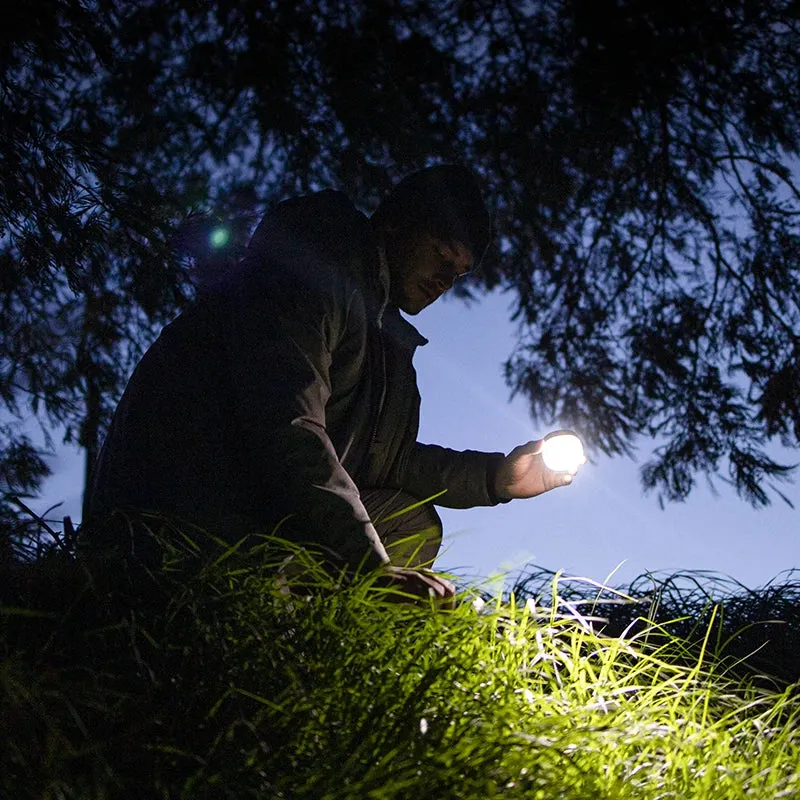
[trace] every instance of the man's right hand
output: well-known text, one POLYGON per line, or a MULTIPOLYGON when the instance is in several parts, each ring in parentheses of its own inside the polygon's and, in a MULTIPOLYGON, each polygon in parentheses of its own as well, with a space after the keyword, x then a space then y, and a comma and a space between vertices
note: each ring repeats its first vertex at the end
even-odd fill
POLYGON ((445 578, 435 573, 420 568, 406 568, 393 565, 386 565, 382 585, 416 598, 426 600, 430 599, 437 603, 446 607, 452 607, 455 594, 455 586, 445 578))

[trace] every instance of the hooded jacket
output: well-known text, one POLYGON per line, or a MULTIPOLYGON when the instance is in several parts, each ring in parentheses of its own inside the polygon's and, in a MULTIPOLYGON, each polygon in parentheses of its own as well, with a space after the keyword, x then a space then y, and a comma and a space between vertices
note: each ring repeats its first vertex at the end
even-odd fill
POLYGON ((425 340, 388 300, 389 276, 382 250, 367 220, 342 193, 329 190, 280 203, 258 227, 239 266, 164 329, 137 366, 120 401, 88 487, 90 517, 103 515, 115 508, 143 509, 176 515, 231 538, 252 532, 270 532, 277 523, 279 535, 331 549, 352 567, 374 567, 389 560, 360 499, 358 488, 399 488, 422 500, 444 491, 436 503, 450 508, 495 504, 488 487, 504 454, 453 450, 417 442, 420 403, 412 357, 425 340))

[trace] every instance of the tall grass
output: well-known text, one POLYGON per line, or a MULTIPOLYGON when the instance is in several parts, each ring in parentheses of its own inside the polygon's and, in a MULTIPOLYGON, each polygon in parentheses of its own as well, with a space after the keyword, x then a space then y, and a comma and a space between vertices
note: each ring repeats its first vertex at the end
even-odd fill
POLYGON ((134 571, 113 560, 81 565, 61 559, 38 565, 24 590, 0 608, 3 662, 0 666, 0 796, 12 798, 398 798, 654 798, 800 798, 800 701, 792 686, 767 688, 718 657, 717 624, 722 607, 711 602, 702 635, 689 640, 675 634, 668 621, 637 622, 608 636, 608 609, 635 608, 619 593, 592 594, 560 576, 487 605, 468 587, 453 610, 398 603, 369 576, 351 582, 329 574, 306 552, 293 553, 303 569, 277 573, 287 551, 271 538, 253 546, 214 550, 171 537, 159 569, 134 571))

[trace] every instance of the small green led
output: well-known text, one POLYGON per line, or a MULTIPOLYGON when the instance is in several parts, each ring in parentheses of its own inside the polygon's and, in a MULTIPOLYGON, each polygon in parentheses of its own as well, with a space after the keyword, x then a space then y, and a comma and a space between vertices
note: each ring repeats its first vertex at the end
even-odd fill
POLYGON ((230 233, 228 229, 223 227, 216 227, 211 233, 209 239, 211 246, 216 249, 224 247, 230 241, 230 233))

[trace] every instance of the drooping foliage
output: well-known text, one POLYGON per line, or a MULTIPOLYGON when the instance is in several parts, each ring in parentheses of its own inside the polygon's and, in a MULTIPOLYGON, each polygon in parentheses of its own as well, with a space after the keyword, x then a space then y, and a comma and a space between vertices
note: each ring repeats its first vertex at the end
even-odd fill
POLYGON ((701 473, 725 478, 754 506, 770 502, 769 487, 790 472, 767 454, 771 441, 796 448, 800 434, 800 299, 797 160, 800 136, 800 4, 791 0, 651 4, 640 0, 543 0, 530 3, 422 0, 362 2, 143 2, 50 0, 16 7, 0 31, 0 220, 3 352, 0 389, 10 422, 4 433, 3 496, 34 491, 47 466, 13 424, 32 413, 47 425, 60 425, 86 449, 89 466, 134 361, 164 322, 192 298, 197 274, 226 268, 267 206, 282 196, 332 184, 345 190, 368 212, 396 177, 431 162, 459 160, 474 168, 484 186, 495 218, 496 244, 468 292, 500 286, 514 293, 521 334, 505 368, 510 386, 527 397, 536 418, 576 427, 593 447, 615 455, 650 437, 659 445, 642 471, 644 484, 669 500, 684 499, 701 473), (214 249, 209 238, 217 222, 231 227, 227 245, 214 249), (13 464, 22 447, 30 470, 24 477, 13 464))

